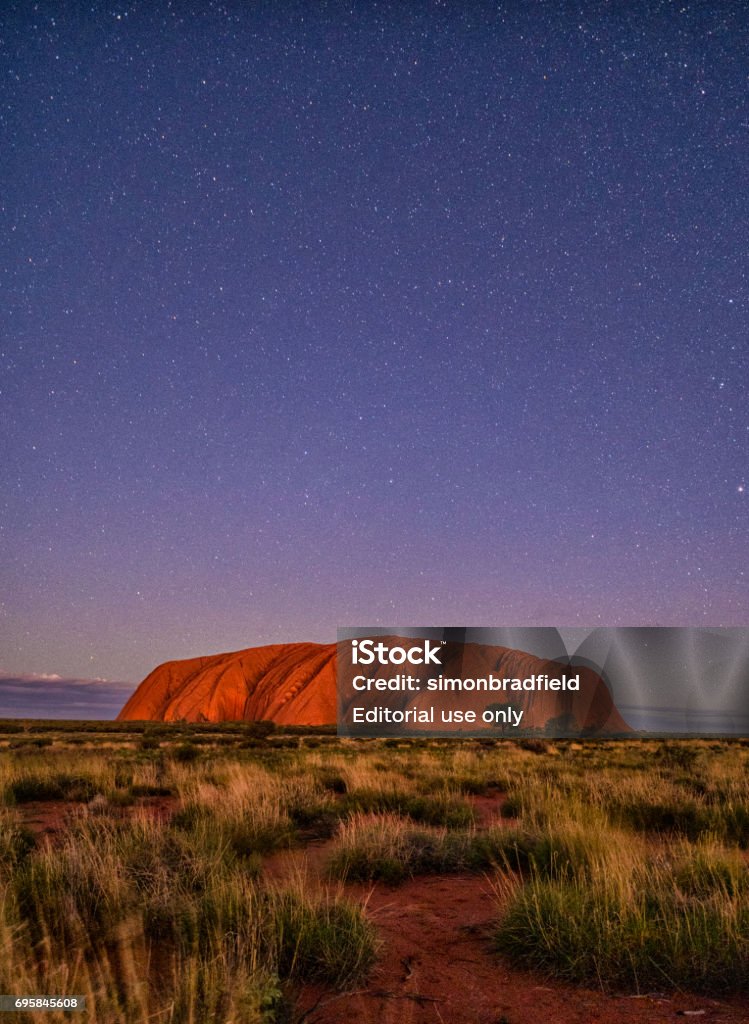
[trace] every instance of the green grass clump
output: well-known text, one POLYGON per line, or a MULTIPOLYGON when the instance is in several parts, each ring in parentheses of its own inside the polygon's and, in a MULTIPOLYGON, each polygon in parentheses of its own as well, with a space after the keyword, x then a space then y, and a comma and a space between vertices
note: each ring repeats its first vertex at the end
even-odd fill
MULTIPOLYGON (((271 972, 260 969, 250 970, 242 966, 220 961, 207 961, 197 955, 180 962, 180 971, 168 1009, 169 1019, 178 1022, 204 1022, 208 1024, 225 1024, 230 1021, 240 1024, 290 1024, 293 1019, 293 1009, 279 978, 271 972)), ((132 1016, 128 1020, 143 1019, 132 1016)))
MULTIPOLYGON (((334 833, 330 870, 341 879, 398 883, 420 874, 479 871, 498 879, 498 944, 518 965, 616 991, 683 990, 746 995, 749 884, 745 848, 749 846, 749 742, 715 742, 489 740, 357 741, 314 730, 274 729, 263 723, 49 723, 23 723, 24 734, 0 736, 0 789, 7 807, 0 815, 0 991, 79 991, 87 995, 90 1024, 135 1024, 142 1021, 279 1024, 293 1020, 292 992, 302 982, 331 987, 361 984, 378 946, 363 905, 350 902, 324 878, 280 881, 294 857, 273 858, 275 851, 334 833), (477 827, 471 796, 491 791, 506 793, 504 820, 477 827), (47 817, 54 830, 36 840, 22 822, 43 818, 29 803, 42 799, 61 802, 47 817)), ((497 814, 500 805, 481 800, 483 814, 497 814)), ((61 1024, 67 1016, 50 1011, 48 1024, 61 1024)))
POLYGON ((303 882, 289 888, 270 893, 268 907, 275 935, 277 961, 280 975, 306 982, 323 982, 339 988, 349 987, 367 974, 375 960, 379 946, 374 929, 364 915, 362 908, 347 901, 338 894, 326 893, 315 897, 305 893, 303 882))
POLYGON ((440 874, 484 870, 509 861, 515 840, 514 834, 505 829, 491 829, 481 832, 471 829, 461 831, 418 825, 393 814, 368 815, 359 814, 341 823, 328 867, 331 876, 350 881, 381 881, 391 884, 398 884, 415 875, 434 873, 440 874))
POLYGON ((60 848, 42 847, 28 856, 10 880, 9 892, 20 917, 26 924, 35 942, 46 939, 62 951, 72 944, 87 949, 106 935, 114 924, 123 919, 128 902, 127 885, 123 876, 123 867, 111 850, 92 846, 70 835, 60 848))
POLYGON ((622 801, 616 809, 617 816, 626 826, 639 831, 657 833, 669 832, 695 839, 708 833, 711 829, 712 822, 709 810, 697 800, 684 797, 682 799, 645 801, 622 801))
POLYGON ((172 820, 174 825, 188 833, 196 831, 213 833, 238 855, 249 856, 269 852, 290 844, 294 835, 294 824, 285 809, 286 802, 293 802, 297 797, 288 795, 294 786, 287 780, 282 780, 263 770, 239 770, 233 768, 223 778, 191 785, 172 820))
MULTIPOLYGON (((176 746, 172 749, 172 756, 175 761, 184 764, 188 764, 198 760, 200 756, 200 750, 195 742, 189 740, 176 746)), ((141 746, 145 743, 151 740, 143 740, 141 746)))
POLYGON ((0 882, 0 935, 6 955, 17 965, 10 975, 0 964, 0 981, 29 979, 30 991, 44 991, 37 951, 43 950, 48 973, 69 960, 75 950, 79 984, 75 989, 88 994, 91 1020, 133 1022, 169 1013, 172 1020, 224 1022, 228 1020, 265 1022, 290 1020, 288 982, 315 981, 341 988, 360 980, 374 961, 378 942, 362 908, 345 900, 340 892, 314 891, 299 882, 270 886, 262 882, 259 860, 252 867, 227 844, 225 832, 201 820, 187 829, 140 818, 125 821, 89 814, 77 819, 59 843, 21 850, 10 829, 3 830, 0 851, 13 869, 0 882), (155 986, 144 986, 139 973, 153 956, 156 971, 169 964, 155 986))
POLYGON ((465 828, 473 822, 474 818, 473 810, 470 804, 460 796, 444 790, 436 793, 422 794, 392 789, 360 788, 349 792, 344 799, 344 807, 350 814, 359 812, 378 814, 390 813, 402 816, 427 825, 451 828, 465 828))
POLYGON ((138 784, 132 783, 129 788, 133 797, 168 797, 173 795, 173 789, 169 786, 149 784, 138 784))
POLYGON ((8 879, 25 861, 29 855, 36 847, 36 841, 32 832, 12 817, 10 812, 3 812, 0 816, 0 879, 8 879))
POLYGON ((410 825, 397 815, 389 814, 369 815, 359 813, 340 825, 335 850, 329 862, 330 875, 346 880, 360 881, 379 880, 392 884, 396 884, 415 874, 435 869, 444 846, 446 833, 435 829, 426 829, 410 825))
POLYGON ((66 800, 71 801, 87 801, 93 798, 100 790, 95 780, 88 777, 58 773, 46 775, 29 775, 18 778, 9 783, 6 790, 6 800, 12 804, 20 804, 37 801, 42 802, 66 800))
POLYGON ((497 933, 497 947, 529 967, 575 982, 641 991, 668 986, 709 993, 749 991, 749 902, 746 898, 746 868, 728 851, 703 850, 697 858, 684 854, 676 862, 645 855, 633 860, 630 856, 619 857, 614 841, 608 857, 589 856, 587 870, 569 871, 569 861, 559 865, 553 859, 542 865, 531 858, 531 876, 521 884, 505 885, 512 890, 508 907, 497 933))
POLYGON ((675 851, 673 862, 673 879, 678 890, 688 898, 707 899, 711 897, 725 896, 728 900, 749 896, 749 864, 737 849, 728 848, 709 838, 698 845, 684 844, 675 851))

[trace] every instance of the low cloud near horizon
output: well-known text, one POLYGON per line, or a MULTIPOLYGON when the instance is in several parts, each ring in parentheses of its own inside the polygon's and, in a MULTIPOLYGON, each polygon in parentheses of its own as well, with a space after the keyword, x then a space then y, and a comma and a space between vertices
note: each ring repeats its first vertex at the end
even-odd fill
POLYGON ((4 673, 0 672, 0 718, 68 719, 77 720, 89 719, 96 720, 114 719, 136 687, 133 683, 100 679, 67 678, 51 674, 32 675, 4 673))

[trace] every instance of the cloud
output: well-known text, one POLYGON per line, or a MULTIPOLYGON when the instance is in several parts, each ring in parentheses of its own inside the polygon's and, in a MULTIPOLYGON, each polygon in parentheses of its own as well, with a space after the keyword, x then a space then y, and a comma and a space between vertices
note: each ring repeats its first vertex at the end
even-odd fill
POLYGON ((65 678, 55 674, 13 674, 0 672, 0 718, 73 719, 114 719, 135 688, 134 683, 96 679, 65 678))

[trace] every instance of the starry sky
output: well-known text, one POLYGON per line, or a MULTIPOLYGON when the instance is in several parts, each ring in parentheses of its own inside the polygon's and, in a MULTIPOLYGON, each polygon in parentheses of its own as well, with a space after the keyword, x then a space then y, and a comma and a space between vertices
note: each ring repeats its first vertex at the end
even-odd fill
POLYGON ((343 625, 746 625, 749 597, 746 571, 749 452, 747 257, 747 8, 743 3, 384 2, 123 3, 4 3, 0 28, 2 140, 0 362, 2 434, 0 671, 9 680, 112 680, 135 684, 160 661, 280 641, 331 641, 343 625))

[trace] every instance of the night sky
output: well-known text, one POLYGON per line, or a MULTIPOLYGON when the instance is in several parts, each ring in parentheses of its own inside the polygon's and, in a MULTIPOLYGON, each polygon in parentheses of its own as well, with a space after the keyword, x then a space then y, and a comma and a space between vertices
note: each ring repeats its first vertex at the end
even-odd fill
POLYGON ((0 671, 14 680, 44 675, 137 682, 160 661, 280 641, 333 641, 338 625, 746 624, 749 410, 747 5, 731 3, 228 3, 5 3, 2 13, 0 403, 3 424, 0 671))

